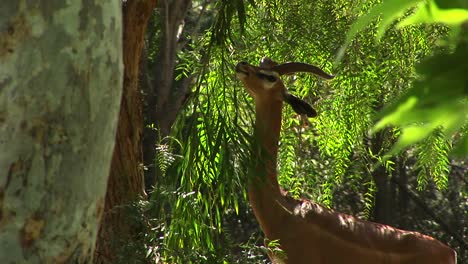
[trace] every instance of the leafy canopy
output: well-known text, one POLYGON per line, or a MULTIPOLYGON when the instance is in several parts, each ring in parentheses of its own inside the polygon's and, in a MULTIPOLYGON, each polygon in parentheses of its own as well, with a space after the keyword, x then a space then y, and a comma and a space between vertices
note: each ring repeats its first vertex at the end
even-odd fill
POLYGON ((371 23, 377 17, 381 17, 376 38, 380 39, 392 23, 396 21, 406 13, 409 8, 414 7, 414 11, 399 21, 395 27, 400 28, 421 23, 441 23, 449 27, 452 33, 450 37, 444 44, 446 48, 440 53, 429 58, 417 66, 418 79, 407 93, 389 106, 377 117, 381 118, 372 129, 373 134, 389 125, 401 126, 401 133, 399 139, 387 155, 393 155, 412 144, 420 141, 427 137, 437 129, 441 129, 447 139, 459 132, 460 136, 455 153, 459 155, 468 155, 468 141, 466 125, 466 119, 468 112, 468 59, 468 7, 457 1, 446 1, 443 7, 439 7, 441 1, 405 0, 385 0, 370 9, 368 13, 357 20, 352 26, 347 35, 345 44, 339 56, 343 56, 344 49, 358 33, 371 23))

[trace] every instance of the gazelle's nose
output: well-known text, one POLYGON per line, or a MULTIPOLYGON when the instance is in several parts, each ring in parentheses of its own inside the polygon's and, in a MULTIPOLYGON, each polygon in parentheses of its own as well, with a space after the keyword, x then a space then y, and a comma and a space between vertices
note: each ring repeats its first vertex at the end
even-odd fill
POLYGON ((236 66, 235 69, 237 73, 245 73, 243 74, 248 75, 248 69, 247 71, 248 66, 248 63, 243 61, 239 62, 236 66))

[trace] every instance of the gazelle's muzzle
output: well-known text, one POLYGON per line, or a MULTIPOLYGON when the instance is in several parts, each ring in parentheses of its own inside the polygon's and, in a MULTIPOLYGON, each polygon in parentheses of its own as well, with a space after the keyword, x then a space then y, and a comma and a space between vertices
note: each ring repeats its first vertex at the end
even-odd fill
POLYGON ((235 70, 237 75, 241 74, 245 74, 243 75, 248 76, 250 71, 249 70, 250 65, 246 62, 242 61, 236 65, 235 70))

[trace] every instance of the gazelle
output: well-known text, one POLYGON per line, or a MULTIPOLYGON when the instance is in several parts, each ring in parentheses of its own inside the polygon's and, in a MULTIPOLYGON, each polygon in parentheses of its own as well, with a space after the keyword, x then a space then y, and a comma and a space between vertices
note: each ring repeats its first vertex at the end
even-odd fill
POLYGON ((381 263, 392 264, 456 264, 456 252, 434 238, 415 232, 405 231, 388 226, 362 220, 330 210, 312 201, 294 199, 284 194, 278 183, 276 170, 283 101, 291 105, 297 113, 313 117, 317 115, 316 111, 306 102, 290 94, 280 78, 281 75, 297 72, 309 72, 330 80, 333 76, 312 65, 297 62, 278 64, 267 58, 263 58, 258 67, 240 61, 235 68, 236 74, 255 101, 256 120, 254 132, 260 147, 253 157, 256 163, 253 177, 249 180, 248 189, 249 200, 257 220, 266 237, 265 241, 278 240, 283 254, 268 253, 274 263, 305 264, 343 264, 377 264, 381 263))

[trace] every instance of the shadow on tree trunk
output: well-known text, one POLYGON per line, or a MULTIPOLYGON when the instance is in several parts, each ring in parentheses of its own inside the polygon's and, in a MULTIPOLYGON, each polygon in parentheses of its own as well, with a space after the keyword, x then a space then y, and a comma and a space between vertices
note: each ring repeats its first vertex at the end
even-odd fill
POLYGON ((156 4, 156 0, 148 0, 144 1, 124 1, 123 6, 123 47, 124 69, 124 84, 115 146, 107 189, 104 213, 101 223, 97 241, 94 263, 116 263, 116 259, 122 247, 136 239, 134 227, 129 224, 127 211, 123 209, 145 195, 143 180, 141 139, 142 133, 142 108, 138 81, 139 63, 144 43, 144 37, 148 21, 156 4))

